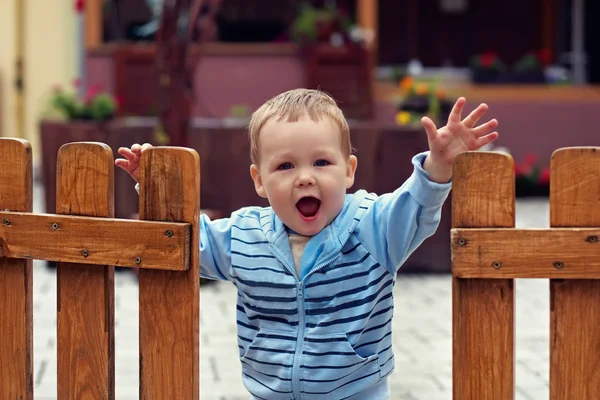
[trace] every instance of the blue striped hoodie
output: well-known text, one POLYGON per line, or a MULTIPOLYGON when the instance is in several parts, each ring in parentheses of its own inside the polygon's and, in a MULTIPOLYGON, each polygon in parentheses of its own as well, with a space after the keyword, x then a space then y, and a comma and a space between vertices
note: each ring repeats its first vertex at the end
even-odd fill
POLYGON ((387 378, 394 369, 394 357, 392 345, 393 289, 397 270, 412 252, 437 229, 443 204, 451 188, 451 183, 440 184, 430 181, 422 165, 427 153, 420 153, 413 158, 414 171, 408 180, 394 192, 378 196, 362 190, 346 195, 343 209, 330 225, 309 240, 301 258, 299 277, 296 272, 286 228, 271 208, 248 207, 233 213, 231 217, 212 221, 206 215, 201 215, 201 277, 232 281, 237 288, 237 320, 239 353, 242 365, 243 383, 254 399, 363 399, 376 400, 389 398, 387 378))

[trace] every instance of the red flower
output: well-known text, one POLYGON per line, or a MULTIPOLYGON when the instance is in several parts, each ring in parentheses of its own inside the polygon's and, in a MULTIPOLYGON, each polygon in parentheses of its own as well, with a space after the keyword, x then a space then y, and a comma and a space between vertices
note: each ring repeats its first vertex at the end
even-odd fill
POLYGON ((76 0, 74 5, 75 9, 75 11, 79 14, 83 13, 85 9, 85 0, 76 0))
POLYGON ((549 65, 552 60, 552 55, 550 50, 548 49, 542 49, 538 51, 538 57, 540 61, 543 65, 549 65))
POLYGON ((115 94, 114 99, 115 103, 117 107, 120 107, 122 104, 122 98, 120 96, 116 95, 115 94))
POLYGON ((550 180, 550 171, 548 167, 545 167, 541 172, 539 177, 538 179, 538 183, 541 184, 548 184, 550 180))
POLYGON ((515 162, 514 164, 515 176, 521 176, 523 174, 523 170, 520 164, 519 164, 515 162))
POLYGON ((82 83, 81 80, 82 79, 77 78, 73 80, 73 86, 78 89, 80 88, 82 83))
POLYGON ((492 66, 492 64, 496 61, 497 57, 497 53, 496 53, 492 51, 488 51, 488 52, 483 53, 480 58, 480 61, 482 66, 487 68, 492 66))

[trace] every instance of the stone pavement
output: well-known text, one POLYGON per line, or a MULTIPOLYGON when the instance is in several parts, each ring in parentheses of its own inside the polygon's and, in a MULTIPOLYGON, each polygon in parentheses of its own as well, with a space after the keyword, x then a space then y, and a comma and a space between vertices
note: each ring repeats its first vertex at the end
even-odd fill
MULTIPOLYGON (((451 294, 451 280, 449 276, 404 276, 400 275, 395 288, 394 346, 396 357, 396 369, 391 378, 392 399, 419 400, 450 400, 452 395, 451 294)), ((201 287, 201 379, 200 396, 202 400, 245 400, 249 398, 241 383, 235 325, 235 288, 226 282, 201 287)), ((549 398, 549 288, 546 280, 518 280, 516 284, 517 293, 516 316, 516 400, 544 400, 549 398)), ((34 261, 34 384, 36 400, 56 399, 57 384, 56 353, 56 277, 54 271, 46 268, 41 262, 34 261)), ((115 274, 115 301, 116 399, 131 400, 138 398, 138 286, 134 275, 128 272, 115 274)), ((517 227, 547 227, 549 213, 547 201, 530 200, 517 202, 517 227)), ((43 212, 41 187, 36 183, 34 211, 43 212)))

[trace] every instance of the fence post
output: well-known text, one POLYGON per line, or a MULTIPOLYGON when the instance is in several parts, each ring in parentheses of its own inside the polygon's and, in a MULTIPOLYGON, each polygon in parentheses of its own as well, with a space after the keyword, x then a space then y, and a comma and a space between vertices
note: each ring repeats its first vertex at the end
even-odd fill
MULTIPOLYGON (((571 279, 567 280, 550 279, 551 312, 550 335, 550 400, 574 399, 583 400, 598 399, 600 387, 600 280, 571 279)), ((551 160, 550 214, 550 227, 600 227, 600 148, 567 148, 554 151, 551 160)), ((563 263, 563 267, 568 268, 568 260, 555 260, 563 263)))
POLYGON ((199 227, 200 205, 200 163, 198 154, 194 150, 172 147, 166 148, 156 147, 143 152, 140 169, 140 219, 147 220, 185 222, 192 223, 190 269, 182 272, 172 272, 142 269, 139 274, 140 346, 140 400, 161 399, 199 399, 199 227))
MULTIPOLYGON (((33 400, 33 333, 32 260, 2 258, 0 247, 0 398, 33 400)), ((0 209, 4 210, 28 212, 32 212, 32 153, 30 143, 20 139, 0 138, 0 209)), ((0 221, 6 229, 10 228, 10 220, 0 221)))
MULTIPOLYGON (((114 400, 114 267, 108 266, 62 263, 57 264, 57 303, 58 399, 94 398, 114 400)), ((72 143, 62 146, 59 151, 57 163, 57 188, 56 213, 85 216, 102 217, 114 217, 113 196, 113 182, 114 164, 112 150, 107 145, 100 143, 72 143)), ((81 249, 83 260, 86 249, 81 249)))
MULTIPOLYGON (((514 291, 512 279, 464 279, 453 277, 453 399, 458 400, 474 399, 481 400, 512 400, 514 396, 514 291)), ((466 152, 456 158, 453 168, 452 228, 515 227, 515 202, 514 165, 511 157, 497 153, 477 152, 466 152)), ((469 242, 458 244, 468 246, 469 242)))

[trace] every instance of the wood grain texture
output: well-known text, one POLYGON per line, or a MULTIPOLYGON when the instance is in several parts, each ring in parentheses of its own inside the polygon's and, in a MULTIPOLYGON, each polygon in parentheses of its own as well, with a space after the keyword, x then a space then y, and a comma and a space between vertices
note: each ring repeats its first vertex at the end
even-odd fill
MULTIPOLYGON (((514 288, 512 279, 464 279, 453 276, 453 398, 457 400, 471 399, 484 400, 512 400, 514 396, 514 288)), ((452 228, 478 228, 485 227, 508 228, 515 227, 514 168, 512 158, 501 154, 482 152, 469 152, 459 155, 455 160, 453 171, 452 228)), ((460 267, 453 261, 453 269, 460 267)))
POLYGON ((454 276, 462 278, 491 278, 500 279, 513 278, 600 279, 600 228, 561 228, 539 229, 494 229, 477 228, 473 229, 453 229, 451 233, 453 262, 455 266, 453 272, 454 276))
POLYGON ((9 212, 0 212, 0 221, 9 220, 11 225, 0 224, 0 254, 13 258, 24 258, 88 264, 101 264, 126 267, 175 270, 185 270, 189 268, 189 243, 191 231, 191 224, 179 223, 171 223, 117 219, 9 212))
MULTIPOLYGON (((551 311, 550 332, 550 400, 574 399, 583 400, 597 399, 600 385, 600 281, 584 279, 578 280, 554 280, 550 280, 551 311)), ((595 148, 575 148, 561 149, 554 152, 551 161, 550 212, 550 226, 555 227, 600 227, 600 147, 595 148)))
MULTIPOLYGON (((57 267, 57 305, 58 399, 114 399, 114 267, 64 263, 59 263, 57 267)), ((97 217, 113 217, 113 180, 114 164, 112 150, 104 144, 94 143, 72 143, 62 146, 59 151, 57 165, 57 193, 56 210, 57 214, 83 215, 97 217)), ((90 225, 89 229, 94 230, 94 226, 90 225)))
POLYGON ((140 348, 140 400, 169 399, 186 399, 197 400, 199 395, 199 264, 200 170, 199 156, 194 150, 172 147, 166 148, 156 147, 143 152, 140 170, 140 219, 147 220, 186 222, 192 224, 190 269, 183 272, 141 270, 139 276, 140 348))
MULTIPOLYGON (((0 399, 14 399, 33 400, 33 325, 32 260, 9 259, 0 256, 0 399)), ((26 140, 16 139, 0 138, 0 209, 28 212, 32 212, 32 153, 30 144, 26 140)), ((0 222, 4 227, 3 218, 0 222)))

